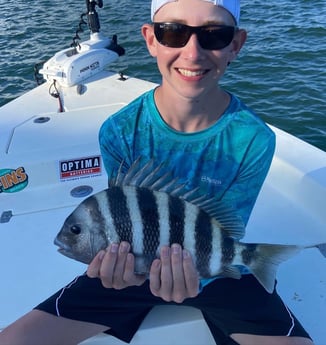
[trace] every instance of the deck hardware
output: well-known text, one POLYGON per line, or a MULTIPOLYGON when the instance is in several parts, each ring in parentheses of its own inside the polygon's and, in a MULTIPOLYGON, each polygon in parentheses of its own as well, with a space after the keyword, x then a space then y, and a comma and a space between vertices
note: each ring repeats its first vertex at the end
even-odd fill
POLYGON ((80 198, 85 197, 89 195, 93 192, 93 188, 91 186, 85 185, 80 185, 82 186, 78 186, 72 189, 70 193, 72 197, 76 198, 80 198))
POLYGON ((126 79, 128 78, 124 77, 123 72, 119 72, 119 76, 120 76, 118 79, 118 80, 123 81, 128 80, 126 79))
POLYGON ((86 91, 87 89, 85 85, 83 84, 78 84, 76 88, 76 89, 78 95, 83 95, 86 91))
POLYGON ((46 117, 42 116, 43 117, 36 117, 38 118, 34 119, 34 123, 36 123, 40 124, 45 123, 49 121, 50 121, 50 117, 46 117))
POLYGON ((0 223, 8 223, 12 217, 13 215, 11 210, 7 210, 9 211, 4 211, 1 215, 0 219, 0 223))

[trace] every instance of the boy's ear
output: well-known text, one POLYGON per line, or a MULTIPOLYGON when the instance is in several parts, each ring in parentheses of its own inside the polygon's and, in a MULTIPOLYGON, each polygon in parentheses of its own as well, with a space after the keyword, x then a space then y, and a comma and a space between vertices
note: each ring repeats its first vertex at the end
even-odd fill
POLYGON ((231 55, 229 61, 230 62, 231 62, 236 59, 236 58, 246 41, 247 37, 247 32, 243 29, 239 29, 236 33, 234 39, 231 44, 231 49, 230 53, 231 55))
POLYGON ((157 56, 156 49, 158 43, 157 42, 155 38, 153 25, 149 24, 144 24, 141 29, 142 36, 144 37, 147 47, 148 50, 151 55, 151 56, 155 57, 157 56))

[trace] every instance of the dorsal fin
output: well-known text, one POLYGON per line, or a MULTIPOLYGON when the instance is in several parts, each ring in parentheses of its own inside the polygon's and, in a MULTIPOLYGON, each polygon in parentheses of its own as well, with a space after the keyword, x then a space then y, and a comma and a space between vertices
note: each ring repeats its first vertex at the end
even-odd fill
POLYGON ((116 186, 121 186, 123 185, 148 188, 152 190, 165 192, 167 193, 173 191, 179 187, 180 185, 177 178, 174 178, 171 171, 165 171, 163 168, 165 163, 162 163, 155 167, 153 159, 149 160, 145 165, 141 166, 140 163, 141 157, 138 157, 132 164, 126 173, 122 173, 122 168, 124 161, 120 164, 116 177, 112 178, 112 176, 109 181, 109 186, 115 185, 116 186))
POLYGON ((179 183, 179 180, 173 176, 172 172, 164 170, 164 162, 155 167, 154 160, 149 160, 145 165, 141 166, 140 162, 141 156, 135 160, 126 173, 122 173, 122 167, 125 162, 122 162, 115 178, 109 180, 109 186, 123 186, 123 185, 146 188, 152 190, 165 193, 184 200, 196 206, 207 213, 211 217, 216 219, 220 225, 226 236, 238 239, 242 238, 245 233, 245 228, 242 219, 232 207, 226 205, 215 197, 205 194, 200 194, 200 187, 189 190, 185 183, 179 183))

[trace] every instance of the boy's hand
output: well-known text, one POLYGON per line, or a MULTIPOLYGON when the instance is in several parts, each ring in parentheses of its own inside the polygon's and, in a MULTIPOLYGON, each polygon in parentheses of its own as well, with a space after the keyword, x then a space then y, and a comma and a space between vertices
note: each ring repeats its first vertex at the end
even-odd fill
POLYGON ((189 253, 181 248, 181 246, 177 244, 173 244, 171 248, 166 246, 161 248, 161 258, 153 261, 150 272, 150 287, 152 294, 166 301, 173 301, 181 304, 185 299, 197 296, 199 291, 199 281, 198 274, 191 257, 189 253))
POLYGON ((130 252, 130 244, 126 242, 121 242, 120 245, 115 243, 111 244, 106 251, 102 250, 97 254, 88 267, 87 274, 90 278, 100 278, 103 286, 107 288, 122 289, 128 287, 128 286, 141 285, 145 282, 147 276, 136 274, 134 272, 135 267, 134 261, 134 257, 130 252))
MULTIPOLYGON (((199 284, 198 274, 191 257, 187 251, 182 251, 181 245, 174 244, 170 247, 166 246, 162 247, 160 252, 161 258, 153 261, 150 272, 150 289, 154 296, 160 297, 166 301, 173 301, 179 303, 183 303, 184 299, 198 296, 199 284)), ((146 276, 133 273, 135 269, 134 257, 130 252, 130 244, 122 241, 120 245, 115 243, 111 244, 105 251, 103 250, 97 254, 88 267, 87 274, 90 278, 100 278, 103 286, 107 288, 122 289, 130 286, 141 285, 146 281, 146 276)))

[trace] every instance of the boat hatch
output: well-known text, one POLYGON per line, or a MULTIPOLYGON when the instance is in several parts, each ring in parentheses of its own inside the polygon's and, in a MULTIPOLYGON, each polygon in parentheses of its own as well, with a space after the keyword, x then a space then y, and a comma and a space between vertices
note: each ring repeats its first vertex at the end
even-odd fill
POLYGON ((108 116, 120 109, 122 105, 118 104, 95 108, 78 110, 61 113, 55 113, 35 116, 15 128, 8 150, 8 154, 22 154, 26 152, 29 156, 36 152, 38 157, 44 160, 49 158, 49 152, 54 158, 55 152, 60 151, 64 148, 67 151, 72 152, 74 146, 78 146, 76 150, 82 152, 82 146, 89 146, 87 145, 97 146, 98 136, 97 138, 98 129, 108 116))
POLYGON ((14 216, 16 215, 76 205, 84 197, 107 187, 107 179, 101 159, 98 141, 98 132, 101 125, 109 115, 121 108, 121 104, 108 106, 35 116, 15 127, 11 139, 2 171, 3 190, 6 194, 6 204, 0 206, 0 215, 3 221, 10 221, 9 212, 14 216))

